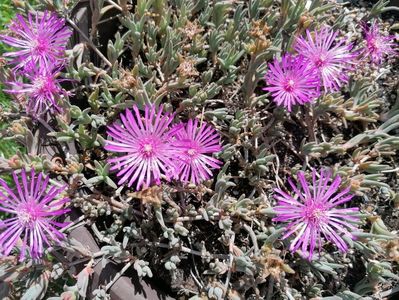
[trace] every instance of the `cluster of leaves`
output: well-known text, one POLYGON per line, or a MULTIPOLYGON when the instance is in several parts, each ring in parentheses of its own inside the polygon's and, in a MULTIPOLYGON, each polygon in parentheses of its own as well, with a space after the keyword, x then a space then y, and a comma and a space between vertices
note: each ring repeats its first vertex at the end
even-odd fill
MULTIPOLYGON (((3 30, 5 25, 11 20, 14 15, 14 9, 12 5, 11 0, 5 0, 0 3, 0 30, 3 30)), ((2 134, 0 134, 0 156, 5 157, 9 157, 17 151, 20 147, 15 143, 11 141, 4 138, 2 134)), ((8 96, 2 91, 3 85, 0 84, 0 107, 8 107, 10 104, 10 100, 8 96)), ((4 131, 4 130, 9 124, 0 119, 0 132, 4 131)), ((0 54, 4 53, 6 50, 5 46, 1 44, 0 47, 0 54)))
MULTIPOLYGON (((365 64, 357 68, 347 89, 340 93, 326 94, 312 105, 296 108, 290 113, 276 106, 262 90, 267 61, 291 49, 295 36, 324 23, 346 32, 351 39, 360 38, 359 21, 377 17, 389 2, 380 0, 369 12, 325 1, 258 0, 248 1, 172 0, 133 1, 91 1, 91 31, 86 32, 72 14, 76 12, 75 2, 46 1, 66 18, 78 37, 68 55, 71 62, 65 71, 74 94, 70 107, 65 114, 35 123, 24 117, 14 120, 7 133, 27 148, 27 154, 19 153, 0 162, 1 171, 29 167, 51 173, 70 184, 69 196, 80 217, 66 230, 71 236, 64 244, 53 249, 26 285, 11 285, 13 276, 28 276, 20 272, 29 268, 10 259, 0 267, 0 276, 14 295, 49 295, 46 280, 75 276, 77 284, 65 288, 64 294, 53 299, 65 299, 66 295, 86 297, 93 265, 110 259, 122 269, 106 286, 91 287, 95 299, 107 299, 113 283, 132 267, 140 277, 154 277, 170 286, 173 294, 197 299, 294 299, 335 296, 339 299, 359 299, 368 295, 384 295, 399 279, 395 274, 399 257, 398 236, 390 230, 398 226, 399 191, 397 187, 399 107, 397 88, 398 73, 393 61, 388 61, 380 68, 365 64), (164 103, 167 110, 176 110, 180 119, 203 118, 213 124, 223 137, 224 148, 217 157, 225 164, 214 180, 196 186, 185 186, 172 182, 137 192, 116 184, 115 175, 110 173, 104 149, 105 128, 126 108, 130 108, 135 103, 139 105, 164 103), (272 194, 275 186, 284 187, 287 176, 294 176, 297 171, 319 166, 328 166, 343 178, 357 196, 355 202, 361 209, 364 223, 356 241, 350 241, 353 250, 345 256, 326 246, 319 261, 308 261, 287 251, 287 242, 279 240, 284 230, 272 222, 274 200, 272 194), (74 231, 83 225, 89 227, 101 250, 88 250, 74 231), (75 266, 88 261, 85 268, 77 270, 75 266)), ((10 115, 19 109, 11 104, 10 115)))

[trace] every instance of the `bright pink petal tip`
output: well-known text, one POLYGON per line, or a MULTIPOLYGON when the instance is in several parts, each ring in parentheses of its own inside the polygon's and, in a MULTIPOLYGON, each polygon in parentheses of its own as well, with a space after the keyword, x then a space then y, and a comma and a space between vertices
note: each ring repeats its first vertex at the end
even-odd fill
POLYGON ((394 36, 385 36, 380 32, 380 28, 375 20, 369 25, 363 22, 362 27, 366 45, 363 51, 363 55, 369 57, 370 61, 376 64, 381 64, 384 58, 392 55, 396 55, 398 53, 395 45, 394 36))
POLYGON ((22 245, 20 249, 20 259, 24 260, 27 251, 32 259, 36 259, 41 258, 47 247, 61 242, 65 235, 59 231, 68 224, 54 221, 55 218, 68 212, 70 210, 64 208, 65 204, 70 200, 67 198, 60 198, 59 195, 65 190, 66 186, 58 187, 49 185, 49 176, 43 177, 42 173, 36 174, 33 169, 28 174, 23 168, 21 172, 18 176, 15 172, 12 174, 15 185, 15 189, 10 188, 4 180, 0 179, 0 211, 7 213, 7 218, 0 221, 0 253, 5 256, 9 255, 11 251, 15 248, 18 242, 22 240, 22 245))
POLYGON ((220 136, 213 127, 205 123, 199 124, 198 119, 193 120, 191 118, 187 123, 182 125, 175 133, 175 138, 174 145, 178 150, 177 172, 179 175, 179 179, 183 182, 190 182, 196 184, 200 183, 211 178, 213 174, 212 169, 219 169, 222 163, 218 160, 212 157, 212 154, 221 151, 220 136))
POLYGON ((0 38, 3 42, 16 49, 3 55, 12 59, 11 63, 15 65, 15 69, 21 70, 25 73, 30 72, 25 68, 32 64, 37 65, 41 68, 51 69, 54 64, 59 65, 65 58, 65 52, 67 44, 73 31, 65 25, 65 20, 59 17, 54 13, 47 11, 43 13, 29 13, 27 20, 18 14, 9 26, 9 30, 12 32, 12 36, 1 35, 0 38))
POLYGON ((148 187, 154 184, 160 184, 162 174, 167 180, 176 176, 174 159, 175 161, 176 150, 174 146, 169 143, 170 136, 169 127, 174 117, 174 114, 163 113, 163 107, 149 106, 145 106, 144 117, 137 107, 135 105, 132 110, 127 109, 124 114, 120 114, 120 120, 112 125, 108 126, 108 137, 113 138, 106 141, 105 149, 121 155, 108 160, 112 165, 111 170, 118 170, 119 184, 127 183, 129 187, 134 184, 135 188, 139 190, 144 187, 148 187))
POLYGON ((59 67, 50 69, 44 68, 34 68, 32 67, 29 73, 25 74, 27 80, 23 81, 15 81, 7 83, 9 87, 5 91, 12 94, 20 95, 24 95, 27 100, 26 112, 33 117, 39 117, 47 112, 54 113, 59 113, 63 111, 60 105, 63 98, 67 98, 68 92, 61 87, 61 83, 68 80, 59 78, 58 79, 59 67))
POLYGON ((325 90, 332 92, 339 90, 341 86, 349 81, 348 71, 352 70, 358 53, 351 52, 353 45, 350 43, 345 43, 345 40, 337 40, 338 32, 335 32, 327 27, 323 27, 321 30, 312 32, 308 30, 306 32, 306 37, 300 37, 296 39, 294 47, 298 54, 304 57, 305 62, 309 68, 316 70, 318 72, 325 90))
POLYGON ((319 77, 316 71, 310 68, 309 69, 302 56, 297 57, 287 54, 282 57, 280 62, 277 58, 271 63, 269 65, 269 70, 265 76, 267 87, 263 89, 270 92, 273 98, 273 101, 277 103, 277 105, 286 107, 290 112, 294 105, 303 105, 314 100, 319 96, 320 84, 319 77))
POLYGON ((341 252, 346 252, 349 248, 343 237, 343 236, 353 239, 352 231, 356 231, 355 223, 359 221, 359 217, 355 213, 359 210, 357 207, 351 208, 335 208, 338 206, 351 200, 353 196, 349 192, 348 188, 340 191, 341 177, 337 176, 331 180, 331 173, 322 169, 320 176, 314 169, 312 175, 312 182, 308 183, 303 172, 298 173, 299 190, 290 180, 290 185, 292 189, 292 195, 280 189, 275 190, 274 198, 277 200, 277 205, 274 209, 277 214, 273 221, 286 223, 286 232, 283 239, 293 236, 289 249, 292 253, 301 250, 306 255, 309 260, 312 260, 316 247, 320 253, 325 239, 336 245, 341 252))

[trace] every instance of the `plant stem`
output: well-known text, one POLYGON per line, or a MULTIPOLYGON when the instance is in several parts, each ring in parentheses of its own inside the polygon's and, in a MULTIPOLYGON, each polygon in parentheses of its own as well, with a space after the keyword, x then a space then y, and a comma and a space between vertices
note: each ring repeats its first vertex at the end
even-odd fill
POLYGON ((314 142, 316 141, 315 130, 315 125, 313 113, 313 106, 310 104, 308 108, 305 107, 306 113, 306 117, 305 117, 307 128, 308 133, 310 142, 314 142))
POLYGON ((107 252, 103 251, 101 251, 94 253, 91 257, 87 257, 77 260, 76 260, 68 264, 68 268, 69 267, 80 264, 89 260, 97 258, 102 256, 107 252))
POLYGON ((399 11, 399 7, 393 6, 390 6, 386 7, 381 10, 382 12, 395 11, 399 11))
POLYGON ((133 263, 133 261, 129 261, 118 273, 116 273, 115 277, 106 285, 105 290, 106 291, 108 291, 117 280, 130 268, 133 263))
POLYGON ((266 300, 271 300, 272 298, 273 292, 274 282, 274 278, 273 276, 269 276, 269 282, 267 296, 266 300))
MULTIPOLYGON (((229 257, 228 255, 224 254, 217 254, 207 253, 205 254, 199 251, 190 249, 190 248, 184 246, 180 246, 180 248, 176 248, 176 250, 177 250, 194 255, 195 255, 199 256, 203 258, 208 257, 215 259, 217 258, 220 259, 228 259, 229 257)), ((151 246, 156 246, 162 248, 171 249, 171 248, 168 244, 156 242, 152 243, 147 244, 151 246)))
POLYGON ((227 291, 231 277, 233 264, 234 258, 233 251, 235 236, 235 234, 234 231, 230 237, 229 248, 229 262, 228 271, 225 284, 226 291, 227 291))
POLYGON ((111 62, 104 56, 94 44, 80 29, 70 18, 66 18, 67 22, 78 32, 87 43, 106 64, 110 67, 112 67, 113 66, 111 62))
POLYGON ((259 251, 259 247, 258 245, 256 236, 254 232, 251 227, 246 224, 244 224, 243 227, 249 234, 250 237, 254 247, 254 251, 256 255, 259 251))
POLYGON ((250 101, 249 100, 253 93, 255 80, 257 64, 256 54, 254 54, 251 58, 249 63, 249 67, 244 79, 243 86, 244 95, 244 99, 247 104, 248 107, 250 103, 250 101))
POLYGON ((121 11, 123 11, 122 7, 118 5, 118 4, 111 0, 107 0, 107 2, 111 4, 112 6, 121 11))
MULTIPOLYGON (((83 215, 78 218, 78 219, 73 222, 72 222, 66 226, 61 229, 60 228, 60 232, 64 232, 72 228, 73 226, 75 229, 75 226, 86 218, 86 217, 87 216, 83 215)), ((82 225, 84 224, 79 224, 79 226, 82 225)))

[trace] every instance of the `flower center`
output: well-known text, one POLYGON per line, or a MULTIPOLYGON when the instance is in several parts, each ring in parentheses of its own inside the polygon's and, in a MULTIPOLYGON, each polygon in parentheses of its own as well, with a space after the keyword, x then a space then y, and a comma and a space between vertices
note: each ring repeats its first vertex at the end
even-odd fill
POLYGON ((31 224, 37 220, 37 216, 31 211, 30 211, 27 209, 23 209, 19 212, 18 217, 18 218, 20 222, 23 226, 26 226, 33 225, 31 224))
POLYGON ((34 87, 38 90, 41 90, 45 88, 46 86, 46 81, 44 77, 40 76, 36 78, 33 83, 34 87))
POLYGON ((326 56, 322 54, 318 57, 318 58, 315 63, 316 67, 318 67, 319 68, 324 66, 326 61, 326 56))
POLYGON ((152 154, 153 150, 153 148, 151 144, 144 144, 143 148, 143 152, 148 155, 152 154))
POLYGON ((323 215, 323 211, 321 209, 317 208, 316 209, 315 208, 311 214, 311 219, 318 220, 319 220, 322 215, 323 215))
POLYGON ((373 39, 375 38, 371 39, 370 38, 369 44, 369 48, 373 51, 378 51, 379 47, 380 49, 380 44, 378 39, 373 39))
POLYGON ((56 89, 54 82, 52 78, 48 76, 39 76, 33 80, 33 86, 36 92, 39 93, 45 93, 50 92, 48 93, 53 93, 57 90, 56 89))
POLYGON ((194 149, 192 148, 188 150, 187 153, 190 157, 191 155, 191 157, 196 155, 197 153, 198 152, 194 149))
POLYGON ((140 151, 143 157, 145 158, 149 158, 153 156, 155 152, 154 142, 150 140, 145 140, 141 145, 140 151))
POLYGON ((312 203, 310 202, 304 212, 304 213, 303 217, 313 224, 317 224, 321 222, 325 215, 325 209, 322 204, 316 203, 312 203))
POLYGON ((287 80, 284 86, 285 91, 289 92, 293 92, 295 85, 295 81, 292 79, 288 79, 290 80, 287 80))
POLYGON ((33 48, 36 53, 42 54, 48 51, 48 47, 49 49, 48 44, 46 40, 42 38, 37 38, 33 43, 33 48))

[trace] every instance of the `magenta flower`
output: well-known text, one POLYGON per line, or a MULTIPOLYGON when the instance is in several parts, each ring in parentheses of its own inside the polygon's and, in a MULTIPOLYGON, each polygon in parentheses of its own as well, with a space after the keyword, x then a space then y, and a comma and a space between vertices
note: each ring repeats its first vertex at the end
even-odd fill
POLYGON ((175 142, 172 142, 178 150, 178 155, 179 159, 176 163, 179 176, 179 179, 184 182, 191 182, 198 185, 201 181, 211 178, 212 174, 211 168, 219 169, 222 162, 212 157, 212 154, 221 150, 220 137, 214 128, 204 123, 199 125, 197 119, 194 120, 190 119, 187 124, 185 124, 175 132, 175 142))
POLYGON ((305 61, 309 67, 318 71, 322 81, 325 91, 337 91, 345 83, 349 81, 348 71, 350 71, 353 67, 354 61, 357 54, 351 52, 353 46, 351 43, 346 45, 344 40, 336 41, 337 33, 326 27, 311 33, 308 29, 306 32, 307 38, 301 37, 297 38, 294 46, 296 51, 305 58, 305 61))
POLYGON ((25 74, 29 82, 14 81, 16 82, 8 82, 11 88, 5 89, 6 92, 13 94, 25 95, 28 100, 26 110, 29 115, 35 116, 39 116, 48 111, 52 113, 61 112, 61 108, 59 104, 62 96, 67 97, 68 93, 61 87, 60 83, 67 80, 56 78, 59 72, 59 68, 52 70, 45 68, 31 68, 29 73, 25 74))
POLYGON ((1 38, 3 42, 15 48, 15 51, 5 53, 3 56, 13 58, 12 63, 16 65, 16 69, 24 69, 32 63, 41 67, 49 68, 54 64, 59 64, 64 59, 65 49, 72 32, 65 24, 65 20, 57 17, 57 15, 46 10, 43 14, 35 13, 29 13, 27 21, 21 15, 17 15, 15 20, 9 26, 12 36, 1 35, 1 38))
POLYGON ((308 253, 308 259, 311 260, 313 256, 314 250, 317 246, 320 253, 322 246, 322 236, 329 241, 335 244, 341 252, 346 252, 348 247, 342 236, 354 239, 354 236, 349 232, 357 229, 352 223, 359 221, 359 217, 353 214, 359 210, 358 208, 337 208, 335 207, 351 200, 353 195, 349 194, 349 187, 338 192, 341 182, 340 176, 336 176, 330 185, 331 172, 322 170, 319 179, 315 178, 319 175, 313 170, 312 175, 313 179, 310 187, 302 171, 297 174, 301 188, 299 190, 289 178, 288 180, 294 194, 294 197, 280 189, 275 189, 275 198, 278 202, 275 208, 276 216, 273 221, 283 222, 287 223, 286 232, 282 239, 286 239, 295 233, 296 237, 292 241, 289 248, 291 252, 296 252, 300 247, 303 253, 308 253))
POLYGON ((377 64, 380 64, 385 56, 389 56, 390 55, 398 53, 395 48, 394 36, 383 36, 380 32, 379 27, 376 21, 373 21, 369 27, 365 22, 362 26, 366 43, 366 46, 363 53, 368 56, 369 56, 371 61, 377 64))
POLYGON ((282 58, 280 63, 276 58, 273 62, 269 64, 269 70, 265 76, 265 80, 269 87, 263 88, 272 94, 273 100, 280 106, 285 106, 290 112, 293 105, 299 104, 302 105, 313 100, 319 96, 320 83, 318 74, 312 69, 308 68, 302 57, 294 57, 290 55, 285 55, 282 58))
POLYGON ((4 220, 0 220, 0 253, 6 257, 22 238, 22 245, 20 249, 20 259, 24 260, 27 250, 33 259, 40 258, 46 248, 54 243, 59 243, 64 238, 64 234, 58 230, 64 227, 68 224, 55 222, 54 218, 70 211, 62 207, 70 200, 67 198, 55 199, 65 190, 66 186, 61 187, 49 186, 49 175, 44 178, 41 172, 37 177, 33 169, 31 170, 29 180, 24 169, 20 173, 21 183, 15 172, 12 174, 17 191, 13 191, 4 180, 0 179, 0 211, 10 215, 4 220))
POLYGON ((137 106, 133 106, 133 112, 127 109, 125 115, 121 114, 121 124, 118 123, 108 126, 108 134, 113 140, 106 140, 105 149, 112 152, 123 153, 122 156, 110 159, 109 162, 113 165, 110 170, 119 170, 116 176, 120 177, 118 184, 128 183, 129 188, 135 181, 137 191, 142 187, 148 187, 154 182, 159 185, 162 174, 168 180, 174 176, 175 167, 174 162, 176 151, 174 146, 169 143, 170 137, 169 126, 173 119, 174 114, 163 114, 163 107, 161 106, 156 113, 156 106, 146 106, 143 120, 137 106))

